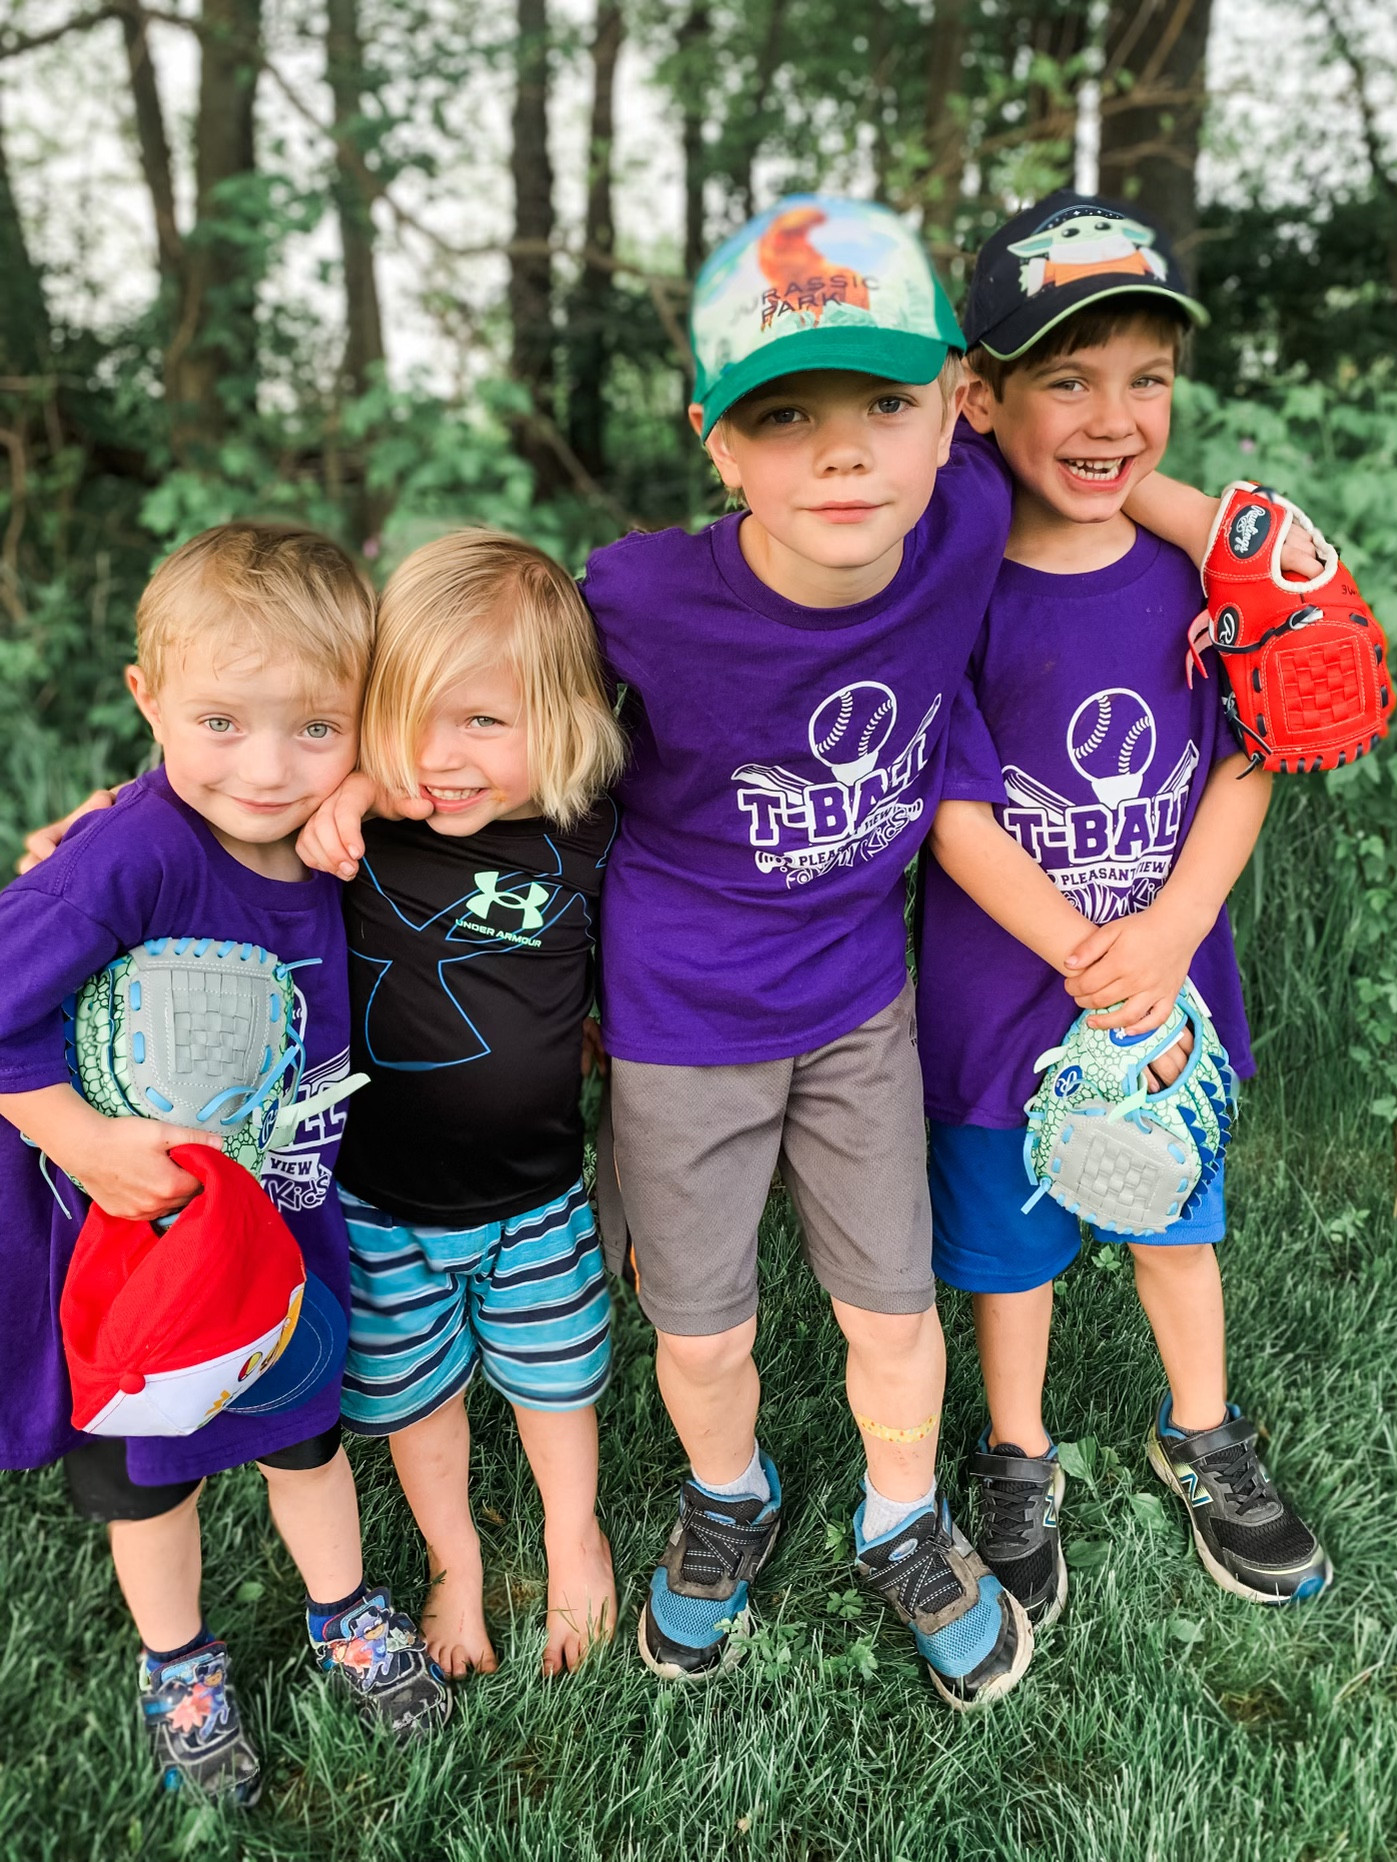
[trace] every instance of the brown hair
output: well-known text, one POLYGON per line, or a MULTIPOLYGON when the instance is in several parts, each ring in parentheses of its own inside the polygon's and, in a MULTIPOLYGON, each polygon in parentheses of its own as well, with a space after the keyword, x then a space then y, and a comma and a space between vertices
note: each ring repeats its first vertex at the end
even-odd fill
POLYGON ((538 548, 508 534, 480 529, 454 533, 415 550, 390 577, 381 599, 377 643, 365 701, 361 737, 361 766, 379 785, 396 794, 417 792, 416 756, 433 706, 447 689, 476 670, 506 666, 517 678, 522 698, 533 796, 545 814, 566 828, 584 812, 621 768, 624 742, 604 689, 598 645, 590 613, 569 572, 538 548))
POLYGON ((374 591, 344 551, 329 538, 311 530, 274 522, 235 521, 207 530, 179 547, 158 567, 142 595, 136 614, 137 660, 152 692, 159 692, 171 659, 192 647, 233 655, 280 650, 296 661, 310 678, 361 687, 367 674, 374 633, 374 591))
POLYGON ((1191 325, 1184 310, 1147 293, 1126 294, 1080 308, 1044 333, 1028 350, 1008 360, 995 357, 980 345, 970 350, 966 358, 967 367, 990 387, 996 398, 1002 400, 1004 384, 1011 375, 1061 356, 1104 345, 1128 326, 1143 325, 1151 335, 1172 345, 1176 369, 1180 364, 1191 325))

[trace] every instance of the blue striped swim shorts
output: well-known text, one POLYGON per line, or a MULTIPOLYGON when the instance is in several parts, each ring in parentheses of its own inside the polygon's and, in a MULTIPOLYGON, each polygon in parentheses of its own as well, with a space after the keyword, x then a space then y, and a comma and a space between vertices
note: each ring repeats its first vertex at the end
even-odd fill
POLYGON ((467 1229, 404 1224, 339 1187, 350 1243, 351 1319, 342 1398, 343 1421, 355 1434, 388 1435, 423 1419, 465 1389, 479 1362, 484 1375, 510 1402, 531 1409, 571 1410, 591 1405, 606 1387, 610 1370, 610 1303, 590 1203, 580 1181, 563 1195, 525 1214, 467 1229))

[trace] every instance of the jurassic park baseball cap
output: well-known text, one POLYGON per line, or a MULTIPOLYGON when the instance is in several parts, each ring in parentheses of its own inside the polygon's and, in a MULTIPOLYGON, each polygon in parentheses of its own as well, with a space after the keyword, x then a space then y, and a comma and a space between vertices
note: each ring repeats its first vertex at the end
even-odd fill
POLYGON ((1084 307, 1123 294, 1156 296, 1176 303, 1196 325, 1208 323, 1207 312, 1189 293, 1162 224, 1144 211, 1062 189, 1014 217, 983 245, 973 272, 964 314, 967 344, 1005 361, 1017 358, 1065 318, 1084 307))
POLYGON ((700 271, 694 286, 691 333, 696 365, 695 398, 703 408, 702 437, 743 395, 781 376, 809 369, 852 370, 912 384, 934 380, 950 351, 966 347, 953 309, 916 236, 892 211, 873 204, 830 196, 792 194, 754 218, 713 252, 700 271))

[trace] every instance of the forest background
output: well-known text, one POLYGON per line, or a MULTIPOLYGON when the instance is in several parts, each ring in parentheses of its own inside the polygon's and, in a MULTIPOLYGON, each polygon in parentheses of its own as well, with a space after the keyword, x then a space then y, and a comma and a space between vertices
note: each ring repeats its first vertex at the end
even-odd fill
MULTIPOLYGON (((523 532, 572 562, 631 527, 706 521, 722 500, 686 424, 688 282, 714 240, 785 190, 817 186, 880 198, 916 222, 957 296, 979 239, 1006 213, 1064 181, 1140 201, 1165 219, 1212 314, 1177 393, 1172 469, 1209 489, 1256 472, 1296 496, 1337 543, 1391 634, 1397 608, 1397 29, 1383 0, 531 0, 0 0, 0 863, 13 860, 23 830, 142 763, 144 735, 121 684, 137 594, 155 559, 188 534, 237 513, 297 515, 336 533, 380 576, 421 540, 464 522, 523 532)), ((1234 1152, 1228 1294, 1247 1400, 1337 1559, 1339 1587, 1314 1613, 1263 1616, 1214 1595, 1190 1561, 1179 1523, 1143 1485, 1138 1448, 1157 1374, 1118 1254, 1102 1248, 1061 1282, 1052 1410, 1072 1475, 1073 1606, 1015 1699, 978 1726, 951 1725, 917 1690, 899 1644, 847 1587, 848 1432, 828 1311, 794 1273, 789 1206, 773 1197, 764 1368, 798 1394, 770 1420, 768 1444, 790 1463, 801 1506, 742 1675, 701 1697, 653 1691, 627 1649, 640 1583, 667 1529, 680 1462, 653 1391, 644 1326, 621 1306, 621 1369, 608 1401, 603 1499, 628 1597, 616 1656, 562 1688, 534 1681, 542 1557, 534 1506, 490 1396, 471 1399, 487 1450, 478 1496, 510 1662, 464 1695, 445 1748, 413 1757, 370 1746, 301 1674, 292 1583, 246 1476, 209 1513, 209 1560, 274 1788, 242 1831, 187 1806, 171 1812, 140 1784, 121 1619, 94 1539, 68 1519, 52 1474, 0 1482, 0 1571, 12 1624, 0 1663, 0 1854, 354 1856, 1205 1857, 1346 1858, 1390 1855, 1397 1789, 1397 1623, 1391 1565, 1397 1293, 1397 758, 1391 747, 1335 775, 1286 780, 1233 907, 1262 1068, 1234 1152)), ((421 1567, 381 1457, 366 1450, 369 1535, 413 1603, 421 1567)), ((980 1425, 967 1316, 952 1297, 948 1476, 980 1425)))

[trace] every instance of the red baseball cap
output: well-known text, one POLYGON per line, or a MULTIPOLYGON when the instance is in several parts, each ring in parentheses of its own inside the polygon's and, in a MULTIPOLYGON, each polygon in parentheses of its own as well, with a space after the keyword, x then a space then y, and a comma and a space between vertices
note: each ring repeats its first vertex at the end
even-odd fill
POLYGON ((73 1396, 73 1425, 100 1436, 182 1436, 192 1434, 226 1408, 258 1413, 297 1406, 341 1373, 347 1328, 341 1305, 314 1275, 308 1275, 298 1243, 263 1189, 247 1169, 212 1146, 180 1145, 169 1156, 204 1186, 167 1227, 112 1217, 93 1203, 76 1245, 60 1301, 60 1319, 73 1396))

